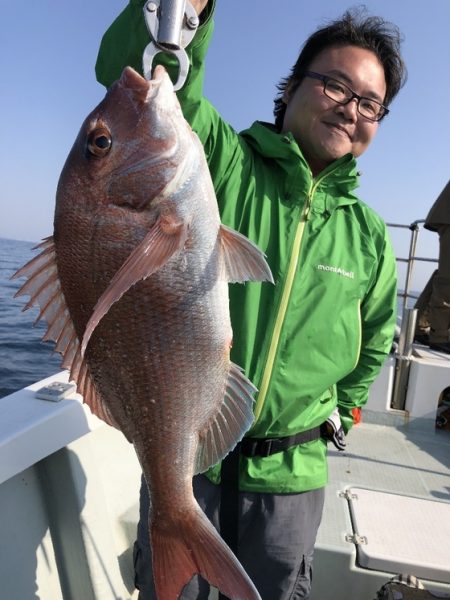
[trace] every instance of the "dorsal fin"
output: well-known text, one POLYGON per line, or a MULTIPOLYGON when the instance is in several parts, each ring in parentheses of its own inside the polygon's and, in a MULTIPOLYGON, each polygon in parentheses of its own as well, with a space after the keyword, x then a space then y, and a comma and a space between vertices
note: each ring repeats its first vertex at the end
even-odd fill
POLYGON ((109 411, 97 393, 89 372, 89 368, 86 362, 81 358, 80 343, 73 324, 61 286, 58 274, 55 249, 53 237, 48 237, 35 248, 42 248, 41 252, 16 272, 11 278, 27 277, 27 280, 14 296, 29 295, 30 299, 22 310, 26 310, 35 305, 39 306, 40 312, 34 324, 38 323, 41 319, 45 320, 48 326, 43 341, 52 341, 56 343, 55 350, 62 355, 62 368, 70 370, 70 377, 77 385, 77 391, 83 396, 83 400, 90 408, 93 413, 110 425, 117 426, 109 411))
POLYGON ((211 466, 218 462, 231 451, 242 438, 254 421, 253 405, 254 401, 253 395, 257 390, 236 364, 230 363, 231 365, 222 406, 215 418, 205 429, 199 433, 199 446, 197 454, 195 470, 196 473, 204 472, 211 466))

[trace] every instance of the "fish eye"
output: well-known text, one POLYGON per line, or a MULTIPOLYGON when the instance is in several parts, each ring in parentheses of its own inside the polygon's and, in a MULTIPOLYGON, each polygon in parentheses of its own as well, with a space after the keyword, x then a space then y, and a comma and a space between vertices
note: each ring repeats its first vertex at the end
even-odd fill
POLYGON ((106 128, 100 128, 94 130, 89 133, 87 140, 87 149, 88 153, 92 155, 100 158, 106 156, 109 152, 112 146, 112 141, 110 133, 106 128))

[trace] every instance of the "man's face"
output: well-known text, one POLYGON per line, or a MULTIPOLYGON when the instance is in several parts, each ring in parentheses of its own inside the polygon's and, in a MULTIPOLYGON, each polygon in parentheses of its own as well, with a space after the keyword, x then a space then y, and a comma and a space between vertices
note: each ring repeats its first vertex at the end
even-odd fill
MULTIPOLYGON (((368 120, 357 112, 357 101, 354 99, 346 105, 341 105, 326 96, 323 91, 323 81, 306 77, 293 92, 287 85, 283 100, 287 105, 283 125, 282 132, 291 132, 299 145, 315 176, 330 163, 348 153, 358 157, 364 152, 372 140, 378 128, 378 123, 368 120)), ((344 83, 360 96, 368 97, 382 103, 386 93, 386 84, 383 66, 372 51, 351 45, 330 47, 323 50, 309 65, 308 70, 332 77, 344 83)))

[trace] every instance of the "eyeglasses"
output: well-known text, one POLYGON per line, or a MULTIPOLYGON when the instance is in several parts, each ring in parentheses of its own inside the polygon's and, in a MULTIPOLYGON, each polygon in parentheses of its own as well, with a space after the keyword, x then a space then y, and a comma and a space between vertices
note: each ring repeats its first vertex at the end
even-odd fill
POLYGON ((378 122, 389 113, 389 109, 379 102, 373 99, 358 95, 346 85, 340 81, 328 76, 310 71, 305 72, 306 77, 317 79, 323 82, 323 91, 325 95, 334 101, 342 105, 346 105, 355 98, 357 99, 357 110, 362 116, 371 121, 378 122))

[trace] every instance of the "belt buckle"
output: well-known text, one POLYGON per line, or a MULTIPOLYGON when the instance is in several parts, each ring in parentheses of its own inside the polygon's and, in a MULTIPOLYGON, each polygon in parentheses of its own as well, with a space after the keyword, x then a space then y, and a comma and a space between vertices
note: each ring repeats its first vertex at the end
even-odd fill
POLYGON ((267 457, 273 453, 272 450, 273 446, 276 441, 276 439, 270 438, 266 438, 261 446, 261 449, 259 454, 263 457, 267 457))

